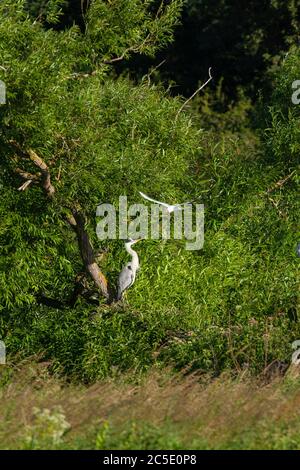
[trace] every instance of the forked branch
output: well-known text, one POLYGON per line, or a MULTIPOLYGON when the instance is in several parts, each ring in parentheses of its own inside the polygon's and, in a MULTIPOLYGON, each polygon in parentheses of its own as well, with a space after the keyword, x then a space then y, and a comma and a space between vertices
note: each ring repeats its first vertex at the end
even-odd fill
MULTIPOLYGON (((19 156, 24 159, 29 159, 41 170, 36 174, 32 174, 23 170, 18 168, 14 171, 27 181, 18 188, 20 190, 25 190, 33 182, 40 182, 48 198, 53 198, 55 192, 55 188, 52 184, 51 179, 49 168, 42 158, 40 157, 31 149, 25 152, 17 142, 11 139, 10 143, 15 147, 19 156)), ((17 159, 18 157, 14 157, 17 159)))
POLYGON ((50 198, 54 197, 55 189, 51 182, 50 172, 48 167, 47 165, 33 150, 29 149, 28 153, 31 160, 41 171, 42 177, 42 185, 48 197, 50 198))

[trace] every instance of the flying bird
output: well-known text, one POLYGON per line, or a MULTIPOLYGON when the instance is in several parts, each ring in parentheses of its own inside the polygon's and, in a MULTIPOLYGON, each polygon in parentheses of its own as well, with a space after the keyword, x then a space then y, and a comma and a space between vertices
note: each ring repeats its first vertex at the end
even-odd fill
POLYGON ((141 238, 136 240, 130 239, 125 242, 125 248, 127 252, 131 255, 131 261, 126 264, 119 275, 118 282, 117 301, 121 300, 125 291, 135 283, 136 274, 139 268, 139 258, 137 253, 132 249, 132 245, 136 243, 141 240, 141 238))
POLYGON ((139 193, 143 198, 156 204, 158 204, 166 208, 169 214, 178 210, 182 210, 184 205, 189 204, 191 204, 191 202, 189 202, 178 204, 172 205, 156 200, 151 198, 145 194, 139 191, 139 193))

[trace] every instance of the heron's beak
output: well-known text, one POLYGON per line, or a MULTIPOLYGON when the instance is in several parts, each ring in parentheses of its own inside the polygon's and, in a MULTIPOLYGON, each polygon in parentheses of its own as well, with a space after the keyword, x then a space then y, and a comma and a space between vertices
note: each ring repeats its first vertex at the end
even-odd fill
POLYGON ((144 239, 145 238, 140 238, 135 240, 134 239, 134 244, 144 239))

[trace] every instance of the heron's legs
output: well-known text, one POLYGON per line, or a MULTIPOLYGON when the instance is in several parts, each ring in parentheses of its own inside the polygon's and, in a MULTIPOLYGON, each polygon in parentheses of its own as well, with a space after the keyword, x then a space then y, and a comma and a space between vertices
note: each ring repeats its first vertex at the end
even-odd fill
POLYGON ((128 296, 127 289, 123 294, 122 301, 123 305, 127 307, 129 306, 128 296))

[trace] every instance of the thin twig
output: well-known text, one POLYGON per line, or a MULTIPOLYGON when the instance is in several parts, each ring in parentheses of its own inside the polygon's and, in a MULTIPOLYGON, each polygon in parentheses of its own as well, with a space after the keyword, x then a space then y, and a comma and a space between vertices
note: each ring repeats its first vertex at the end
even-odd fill
POLYGON ((175 118, 175 125, 177 121, 179 115, 187 104, 206 86, 212 79, 213 78, 211 74, 211 66, 208 71, 209 75, 209 76, 208 80, 197 89, 190 97, 186 100, 178 111, 175 118))
POLYGON ((104 64, 112 64, 116 62, 118 62, 124 59, 129 52, 137 53, 140 52, 143 47, 151 38, 151 33, 149 33, 141 43, 133 46, 131 46, 125 50, 121 56, 106 60, 103 61, 104 64))
POLYGON ((273 191, 278 188, 281 188, 293 175, 296 171, 297 170, 295 170, 288 175, 282 179, 276 182, 272 187, 267 190, 267 193, 269 193, 273 191))
POLYGON ((150 76, 159 68, 166 62, 166 59, 165 59, 161 61, 158 65, 151 69, 151 70, 147 75, 148 82, 148 86, 150 86, 150 76))
POLYGON ((73 75, 66 77, 69 79, 76 79, 87 78, 93 76, 94 76, 98 73, 97 72, 95 69, 94 71, 88 72, 75 72, 71 74, 73 75))
POLYGON ((131 52, 136 53, 139 51, 146 41, 147 37, 140 45, 136 46, 132 46, 126 49, 121 56, 110 59, 104 60, 103 63, 107 65, 109 65, 118 62, 122 60, 126 57, 127 54, 131 52))
POLYGON ((278 212, 281 217, 286 217, 286 213, 284 213, 280 210, 278 206, 279 206, 280 201, 277 201, 277 202, 272 198, 269 196, 268 195, 268 199, 278 212))

